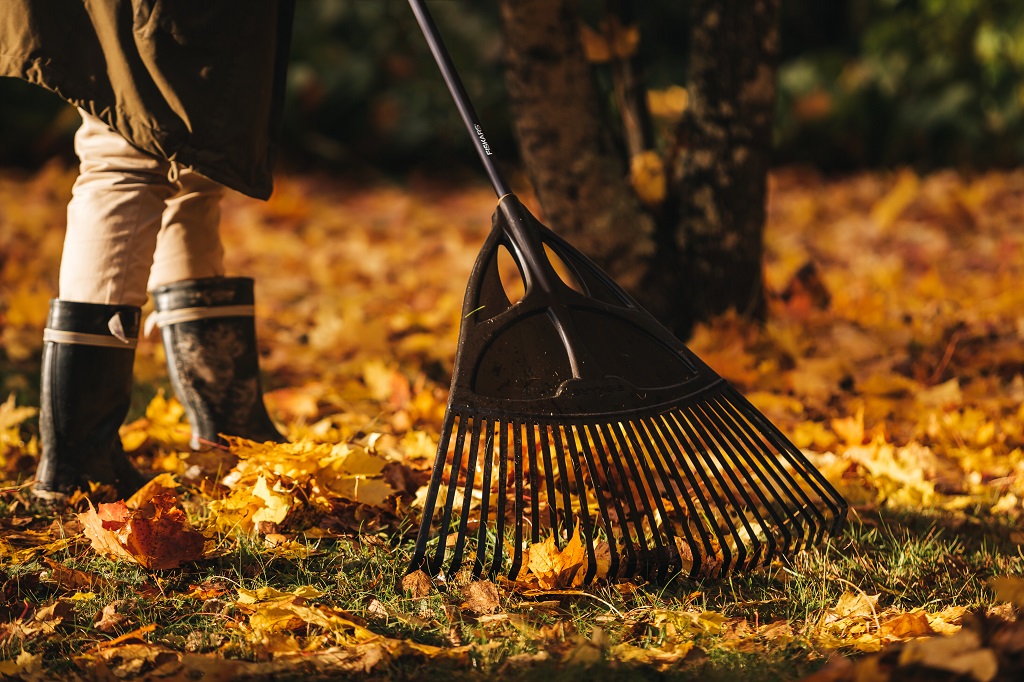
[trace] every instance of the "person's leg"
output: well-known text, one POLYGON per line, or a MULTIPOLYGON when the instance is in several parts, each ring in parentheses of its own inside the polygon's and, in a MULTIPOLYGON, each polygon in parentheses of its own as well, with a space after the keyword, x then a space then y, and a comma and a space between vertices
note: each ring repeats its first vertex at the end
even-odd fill
POLYGON ((75 137, 75 148, 80 160, 80 174, 74 185, 68 208, 68 220, 60 271, 58 296, 61 300, 118 305, 142 306, 146 300, 146 290, 166 203, 179 189, 169 178, 170 163, 134 149, 119 133, 89 114, 82 111, 83 123, 75 137))
POLYGON ((176 180, 180 188, 177 194, 165 202, 161 227, 156 240, 156 249, 147 288, 152 290, 164 285, 185 280, 224 276, 224 250, 220 235, 221 204, 225 191, 222 185, 188 169, 181 169, 176 180))
POLYGON ((138 333, 140 307, 146 298, 146 285, 165 201, 176 189, 167 177, 169 164, 136 150, 103 122, 83 112, 83 123, 74 140, 81 164, 68 209, 68 224, 60 270, 59 298, 52 300, 43 347, 40 414, 41 452, 34 490, 41 497, 54 498, 87 486, 89 482, 113 484, 123 496, 131 493, 143 480, 131 466, 119 441, 118 429, 126 416, 130 401, 135 343, 138 333))
POLYGON ((186 169, 179 174, 180 193, 168 201, 149 283, 156 308, 155 320, 161 329, 171 382, 176 395, 185 408, 192 430, 191 447, 199 450, 217 443, 221 434, 239 436, 258 441, 284 441, 265 409, 260 380, 254 318, 253 280, 224 277, 223 248, 219 235, 220 205, 224 190, 219 184, 186 169))

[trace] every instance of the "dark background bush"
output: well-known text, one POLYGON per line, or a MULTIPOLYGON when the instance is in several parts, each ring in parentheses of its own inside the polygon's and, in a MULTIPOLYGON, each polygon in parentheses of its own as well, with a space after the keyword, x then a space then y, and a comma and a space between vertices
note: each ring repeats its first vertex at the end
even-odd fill
MULTIPOLYGON (((776 135, 776 162, 809 162, 831 170, 909 163, 924 167, 947 165, 1010 165, 1024 160, 1024 1, 1010 0, 783 0, 782 55, 776 135)), ((469 144, 403 0, 317 0, 298 2, 284 139, 290 160, 352 170, 368 167, 398 171, 440 156, 470 160, 469 144)), ((493 142, 505 158, 512 154, 507 111, 503 90, 496 2, 432 2, 435 15, 493 142)), ((0 164, 35 165, 56 154, 69 155, 77 116, 52 95, 10 79, 0 79, 0 164)), ((636 2, 642 33, 641 51, 648 83, 653 89, 686 82, 686 2, 636 2)), ((600 12, 597 0, 583 1, 585 18, 595 22, 600 12)), ((599 83, 608 76, 597 68, 599 83)))

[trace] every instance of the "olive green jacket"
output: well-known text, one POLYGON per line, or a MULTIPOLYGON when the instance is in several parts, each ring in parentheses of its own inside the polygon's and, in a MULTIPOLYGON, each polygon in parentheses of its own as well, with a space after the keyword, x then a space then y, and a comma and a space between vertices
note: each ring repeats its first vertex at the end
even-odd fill
POLYGON ((294 0, 0 0, 0 76, 17 77, 52 90, 69 102, 101 118, 139 149, 187 166, 223 184, 259 199, 271 195, 274 142, 280 121, 294 0))

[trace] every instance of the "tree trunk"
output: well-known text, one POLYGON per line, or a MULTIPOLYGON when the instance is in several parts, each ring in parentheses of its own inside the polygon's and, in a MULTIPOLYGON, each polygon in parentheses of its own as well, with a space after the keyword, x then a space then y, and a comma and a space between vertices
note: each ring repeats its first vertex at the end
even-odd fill
MULTIPOLYGON (((588 254, 680 338, 688 337, 695 323, 731 309, 759 318, 765 313, 762 265, 767 173, 775 102, 775 74, 778 45, 779 0, 691 0, 693 20, 688 88, 690 105, 681 129, 685 143, 669 152, 669 187, 664 202, 653 210, 644 209, 628 181, 627 160, 614 148, 579 36, 580 21, 575 0, 500 0, 506 46, 506 77, 522 157, 550 226, 588 254)), ((645 144, 636 121, 626 121, 625 138, 635 152, 645 144)), ((626 115, 630 80, 615 72, 618 104, 626 115)), ((623 17, 628 6, 615 2, 612 7, 623 17)), ((614 68, 636 68, 621 59, 614 68)))
POLYGON ((688 335, 693 323, 734 308, 746 316, 763 317, 765 310, 762 266, 767 176, 775 102, 775 79, 778 50, 779 0, 691 0, 693 22, 688 87, 690 106, 685 122, 687 143, 680 159, 681 165, 670 189, 678 200, 675 219, 659 224, 656 255, 644 280, 644 288, 663 297, 650 307, 677 334, 688 335))
POLYGON ((506 44, 506 82, 515 116, 515 130, 523 160, 544 211, 544 222, 589 256, 625 287, 636 287, 651 255, 654 226, 627 182, 627 170, 621 155, 613 147, 579 37, 579 21, 575 0, 501 0, 501 13, 506 44))

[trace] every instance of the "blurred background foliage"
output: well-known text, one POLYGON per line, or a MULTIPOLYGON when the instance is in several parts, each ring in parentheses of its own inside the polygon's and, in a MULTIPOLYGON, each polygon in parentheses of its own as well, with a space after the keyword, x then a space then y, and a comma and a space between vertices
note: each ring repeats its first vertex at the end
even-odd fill
MULTIPOLYGON (((928 167, 948 165, 987 166, 1017 164, 1024 158, 1024 1, 1006 0, 783 0, 782 52, 776 132, 776 162, 810 162, 828 170, 906 164, 928 167)), ((291 161, 351 170, 373 168, 401 170, 438 156, 469 161, 472 150, 404 1, 400 0, 299 0, 295 28, 284 141, 291 161)), ((512 156, 508 109, 503 90, 497 1, 448 0, 431 5, 493 144, 504 157, 512 156)), ((0 164, 36 165, 54 155, 72 155, 70 138, 78 122, 74 112, 44 91, 9 79, 0 79, 0 164)), ((648 86, 656 90, 685 83, 687 44, 687 3, 633 3, 642 35, 639 48, 648 86)), ((585 21, 597 27, 602 17, 602 0, 580 0, 585 21)), ((610 89, 610 77, 595 65, 597 81, 610 89)))

